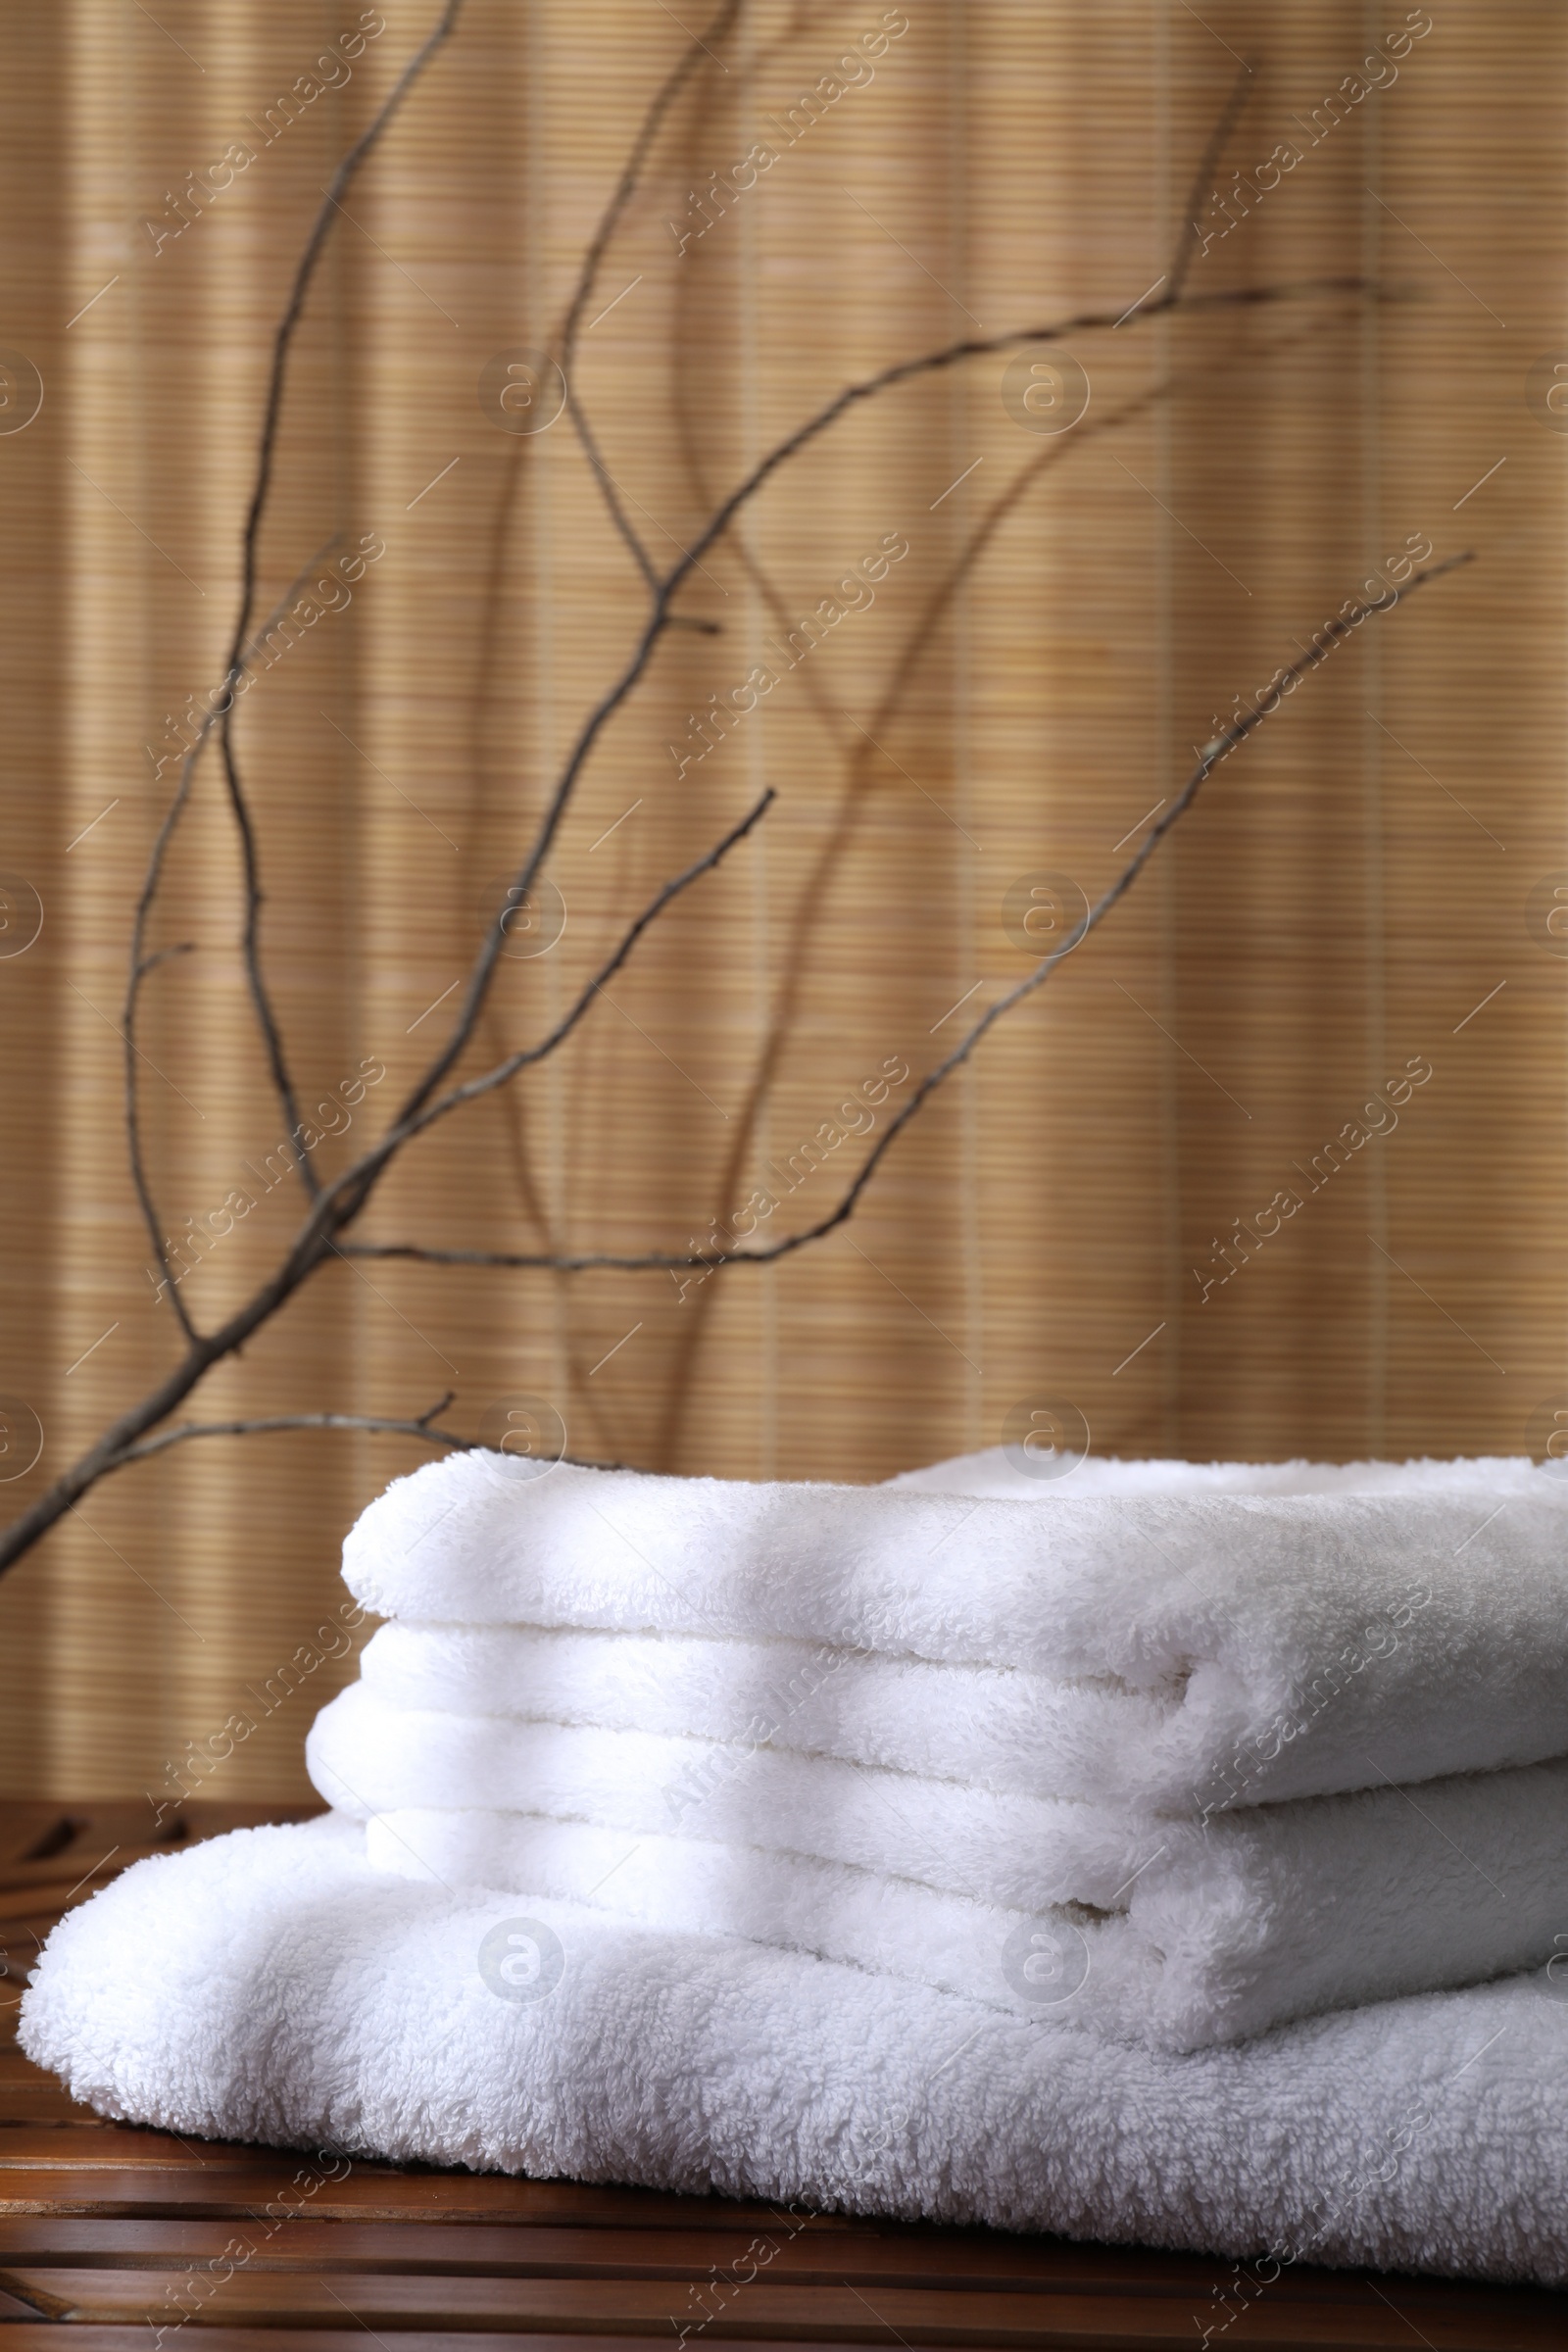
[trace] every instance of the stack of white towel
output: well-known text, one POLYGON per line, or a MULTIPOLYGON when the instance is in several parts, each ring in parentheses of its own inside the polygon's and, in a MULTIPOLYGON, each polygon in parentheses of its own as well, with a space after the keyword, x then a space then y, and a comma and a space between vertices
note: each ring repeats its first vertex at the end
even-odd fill
POLYGON ((1181 2051, 1253 2035, 1288 2018, 1539 1967, 1568 1943, 1568 1485, 1521 1460, 1313 1468, 1087 1462, 1067 1479, 1026 1478, 995 1452, 871 1488, 733 1485, 456 1454, 395 1484, 363 1515, 344 1547, 348 1586, 385 1624, 364 1650, 361 1680, 323 1709, 308 1742, 312 1779, 336 1810, 364 1822, 370 1867, 385 1874, 575 1903, 653 1929, 746 1938, 965 1996, 993 2008, 1181 2051))

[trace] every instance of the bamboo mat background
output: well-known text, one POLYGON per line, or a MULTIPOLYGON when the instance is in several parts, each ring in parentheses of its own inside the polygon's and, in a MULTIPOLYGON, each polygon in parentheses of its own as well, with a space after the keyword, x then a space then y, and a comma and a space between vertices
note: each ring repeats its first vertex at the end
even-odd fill
MULTIPOLYGON (((780 1266, 709 1281, 339 1266, 203 1393, 203 1415, 308 1409, 417 1413, 452 1387, 456 1428, 531 1396, 560 1410, 578 1453, 689 1473, 865 1479, 996 1439, 1020 1399, 1073 1407, 1100 1450, 1258 1458, 1519 1450, 1568 1380, 1564 1347, 1564 965, 1531 897, 1568 870, 1564 823, 1564 437, 1532 371, 1563 355, 1565 21, 1546 0, 1408 12, 1347 0, 908 0, 903 11, 755 2, 669 119, 582 336, 581 387, 630 514, 667 561, 725 484, 846 380, 962 335, 1137 300, 1164 269, 1196 161, 1243 56, 1255 86, 1220 172, 1195 288, 1364 275, 1401 299, 1321 295, 1074 338, 1090 410, 1057 437, 1020 424, 997 358, 900 389, 847 418, 768 489, 683 600, 722 633, 672 632, 649 684, 606 735, 552 867, 567 922, 549 954, 506 961, 487 1042, 514 1046, 549 1024, 632 908, 774 783, 763 830, 649 939, 566 1054, 420 1146, 373 1209, 367 1236, 510 1249, 682 1247, 745 1200, 883 1070, 920 1072, 1031 958, 1007 934, 1008 893, 1049 872, 1096 895, 1215 726, 1407 543, 1481 559, 1340 649, 1231 762, 1125 906, 921 1116, 848 1230, 780 1266), (699 762, 690 720, 834 590, 855 610, 699 762), (868 592, 843 583, 886 541, 908 547, 868 592), (1410 1062, 1431 1071, 1396 1109, 1365 1109, 1410 1062), (1314 1182, 1313 1155, 1358 1120, 1346 1165, 1314 1182), (1302 1205, 1259 1247, 1257 1217, 1283 1189, 1302 1205), (1258 170, 1285 140, 1300 158, 1258 202, 1258 170)), ((434 13, 393 0, 346 77, 270 129, 266 113, 361 16, 349 3, 71 0, 5 24, 6 343, 41 370, 43 411, 0 443, 6 714, 0 869, 39 894, 42 934, 0 964, 6 1395, 38 1415, 45 1453, 0 1499, 28 1499, 169 1357, 120 1131, 118 1021, 130 903, 173 775, 174 718, 221 673, 269 339, 318 189, 434 13), (239 140, 255 159, 212 194, 215 164, 239 140)), ((385 1066, 353 1111, 355 1143, 419 1064, 564 748, 638 624, 637 581, 568 429, 505 433, 475 393, 487 362, 547 341, 644 105, 683 38, 657 0, 468 0, 460 30, 347 200, 299 344, 263 563, 265 607, 335 531, 386 551, 256 686, 238 728, 266 858, 268 964, 307 1096, 385 1066)), ((426 1456, 401 1441, 306 1436, 193 1445, 98 1490, 0 1590, 12 1692, 1 1771, 12 1789, 296 1798, 308 1717, 351 1661, 326 1657, 273 1702, 268 1683, 327 1619, 342 1530, 385 1478, 426 1456), (237 1713, 253 1727, 218 1764, 211 1738, 237 1713)), ((239 1297, 297 1210, 251 1180, 282 1139, 243 992, 233 839, 209 766, 156 940, 195 945, 154 979, 142 1073, 169 1233, 249 1185, 258 1205, 185 1286, 206 1320, 239 1297)), ((824 1212, 875 1127, 840 1144, 761 1227, 768 1237, 824 1212)))

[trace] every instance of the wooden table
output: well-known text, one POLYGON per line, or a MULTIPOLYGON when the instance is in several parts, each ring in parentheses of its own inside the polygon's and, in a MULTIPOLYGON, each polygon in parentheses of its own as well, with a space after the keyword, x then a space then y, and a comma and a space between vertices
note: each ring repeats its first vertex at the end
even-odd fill
MULTIPOLYGON (((702 2352, 735 2345, 1158 2347, 1422 2347, 1438 2352, 1566 2352, 1568 2296, 1342 2271, 1295 2269, 1250 2298, 1237 2294, 1238 2268, 1220 2260, 972 2230, 781 2214, 770 2205, 356 2161, 352 2165, 104 2124, 15 2048, 15 2010, 25 1972, 54 1920, 150 1848, 146 1804, 0 1806, 0 1935, 9 1974, 0 1984, 0 2352, 155 2352, 159 2343, 188 2352, 266 2352, 285 2329, 306 2352, 363 2352, 395 2338, 399 2352, 454 2348, 484 2331, 530 2335, 538 2352, 588 2338, 608 2347, 680 2340, 702 2352)), ((191 1800, 165 1828, 164 1846, 277 1816, 276 1811, 191 1800)))

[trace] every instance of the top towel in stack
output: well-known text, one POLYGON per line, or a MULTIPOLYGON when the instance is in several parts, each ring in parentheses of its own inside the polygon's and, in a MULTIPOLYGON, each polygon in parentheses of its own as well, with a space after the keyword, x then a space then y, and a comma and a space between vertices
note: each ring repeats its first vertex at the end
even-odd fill
POLYGON ((1521 1459, 1331 1467, 1087 1462, 1068 1480, 1025 1479, 998 1451, 867 1488, 681 1480, 458 1453, 392 1485, 348 1536, 344 1574, 358 1600, 390 1619, 364 1651, 362 1679, 322 1711, 309 1741, 312 1776, 332 1804, 368 1820, 370 1858, 387 1870, 595 1903, 661 1926, 747 1936, 1179 2049, 1238 2038, 1309 2011, 1478 1980, 1548 1960, 1568 1926, 1568 1484, 1521 1459))

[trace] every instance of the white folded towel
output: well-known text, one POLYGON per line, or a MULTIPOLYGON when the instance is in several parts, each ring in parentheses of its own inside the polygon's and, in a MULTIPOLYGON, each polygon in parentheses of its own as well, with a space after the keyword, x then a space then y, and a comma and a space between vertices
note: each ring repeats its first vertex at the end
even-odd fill
MULTIPOLYGON (((1568 1752, 1568 1485, 1526 1461, 1265 1468, 1085 1462, 1072 1478, 1039 1481, 1031 1497, 967 1499, 958 1492, 669 1480, 468 1453, 450 1456, 393 1484, 363 1515, 344 1544, 344 1576, 358 1598, 378 1614, 475 1625, 527 1625, 800 1642, 1035 1675, 1104 1698, 1104 1748, 1122 1732, 1129 1695, 1160 1711, 1153 1739, 1124 1749, 1116 1800, 1192 1811, 1524 1763, 1568 1752)), ((1057 1787, 1078 1769, 1083 1713, 1070 1709, 1057 1787)), ((983 1467, 923 1474, 985 1483, 983 1467)))
POLYGON ((322 1707, 308 1736, 305 1761, 315 1787, 330 1804, 359 1818, 413 1807, 530 1812, 653 1835, 678 1831, 731 1844, 792 1851, 913 1880, 978 1900, 1033 1912, 1068 1900, 1109 1909, 1178 1829, 1201 1845, 1201 1830, 1068 1800, 977 1789, 764 1746, 738 1746, 642 1733, 397 1710, 355 1683, 322 1707))
MULTIPOLYGON (((55 1929, 23 2005, 23 2046, 105 2114, 184 2133, 796 2203, 769 2235, 821 2209, 954 2221, 1213 2252, 1257 2266, 1225 2282, 1270 2330, 1268 2283, 1293 2264, 1338 2262, 1568 2284, 1568 2005, 1544 1977, 1336 2013, 1238 2048, 1182 2057, 1099 2039, 1061 2016, 1027 2023, 956 1996, 739 1941, 660 1933, 542 1898, 451 1892, 375 1874, 355 1825, 330 1817, 299 1827, 241 1832, 136 1865, 55 1929), (526 1942, 551 1965, 518 1985, 494 1959, 526 1942)), ((1205 2305, 1214 2335, 1241 2314, 1205 2305)))
POLYGON ((985 1788, 1143 1807, 1163 1797, 1177 1806, 1191 1793, 1179 1773, 1164 1780, 1143 1760, 1157 1754, 1172 1712, 1171 1701, 1101 1683, 1061 1683, 1014 1669, 944 1665, 783 1639, 757 1641, 552 1628, 398 1623, 383 1624, 359 1654, 362 1684, 390 1707, 639 1731, 729 1742, 761 1742, 985 1788))
MULTIPOLYGON (((1499 1494, 1535 1491, 1544 1474, 1528 1455, 1316 1463, 1299 1457, 1280 1462, 1195 1462, 1173 1457, 1124 1458, 1039 1451, 1031 1439, 1018 1446, 1000 1446, 951 1457, 896 1475, 884 1482, 885 1488, 988 1498, 1039 1499, 1053 1488, 1078 1498, 1232 1495, 1313 1496, 1440 1494, 1490 1485, 1499 1494), (1033 1468, 1022 1469, 1019 1456, 1033 1457, 1033 1468)), ((1544 1473, 1549 1482, 1562 1478, 1560 1466, 1544 1473)))
POLYGON ((410 1809, 371 1816, 365 1825, 367 1857, 375 1871, 460 1889, 477 1886, 574 1902, 655 1929, 742 1938, 953 1991, 1027 2018, 1069 2005, 1077 2024, 1143 2020, 1160 1993, 1158 1961, 1130 1937, 1078 1927, 1065 1911, 1043 1919, 956 1896, 909 1881, 807 1856, 663 1835, 628 1833, 530 1814, 410 1809))
POLYGON ((307 1741, 313 1783, 340 1811, 372 1821, 370 1857, 376 1868, 599 1901, 653 1925, 753 1936, 1026 2010, 1045 1996, 1071 1998, 1076 2016, 1105 2032, 1182 2050, 1247 2035, 1321 2007, 1478 1980, 1550 1958, 1568 1903, 1568 1761, 1432 1781, 1414 1797, 1397 1788, 1233 1811, 1200 1824, 915 1778, 789 1751, 588 1728, 400 1710, 358 1684, 323 1708, 307 1741))

